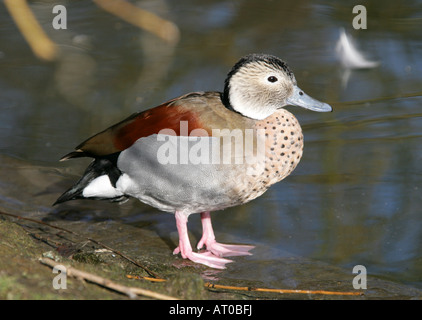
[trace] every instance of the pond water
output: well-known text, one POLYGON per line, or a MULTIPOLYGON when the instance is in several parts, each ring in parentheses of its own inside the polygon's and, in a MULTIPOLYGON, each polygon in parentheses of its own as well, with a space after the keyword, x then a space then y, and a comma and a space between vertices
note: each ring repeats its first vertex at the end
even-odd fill
MULTIPOLYGON (((86 231, 93 237, 106 231, 111 234, 122 225, 134 234, 112 235, 114 243, 123 243, 119 249, 143 257, 135 239, 139 229, 151 230, 164 244, 160 250, 170 255, 176 243, 176 229, 173 217, 133 200, 121 205, 90 201, 79 201, 55 207, 50 205, 81 174, 88 163, 88 159, 59 163, 58 159, 85 139, 137 111, 148 109, 174 97, 193 91, 221 90, 227 72, 242 55, 254 52, 274 54, 287 61, 294 72, 300 87, 310 95, 333 106, 334 113, 320 114, 293 107, 287 107, 301 122, 305 139, 304 156, 293 174, 274 186, 261 197, 245 205, 214 213, 213 222, 218 240, 222 242, 248 243, 256 246, 253 256, 240 258, 226 270, 213 276, 223 280, 246 279, 253 285, 297 288, 317 283, 320 289, 331 282, 344 281, 351 288, 353 266, 364 265, 368 273, 368 291, 372 279, 381 279, 400 287, 398 295, 413 297, 420 295, 409 288, 422 289, 422 48, 422 1, 384 1, 380 10, 378 1, 367 1, 367 30, 352 29, 354 1, 216 1, 159 1, 131 1, 176 24, 180 31, 180 41, 167 42, 103 10, 90 1, 53 1, 30 2, 31 7, 48 36, 58 45, 60 53, 54 61, 43 61, 34 55, 1 2, 0 12, 0 209, 86 231), (335 51, 341 28, 353 37, 357 47, 371 60, 380 62, 378 67, 361 70, 349 70, 343 67, 335 51), (67 29, 55 30, 51 25, 53 4, 64 4, 67 9, 67 29)), ((189 222, 193 242, 200 238, 199 215, 192 215, 189 222)))

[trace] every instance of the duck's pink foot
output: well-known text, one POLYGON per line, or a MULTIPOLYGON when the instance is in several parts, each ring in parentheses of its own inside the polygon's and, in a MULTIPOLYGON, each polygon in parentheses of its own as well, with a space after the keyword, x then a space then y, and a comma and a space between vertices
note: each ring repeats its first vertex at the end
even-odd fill
POLYGON ((253 250, 254 246, 246 245, 235 245, 223 244, 216 242, 211 222, 210 212, 201 212, 201 218, 203 230, 203 235, 197 246, 198 249, 200 249, 205 245, 206 249, 210 252, 217 256, 221 257, 234 256, 239 256, 250 255, 252 254, 248 251, 253 250))
MULTIPOLYGON (((227 263, 234 262, 231 260, 222 258, 214 255, 210 252, 208 252, 196 253, 191 250, 187 250, 181 254, 184 259, 188 259, 196 263, 198 263, 209 266, 210 267, 220 269, 225 269, 227 263)), ((179 247, 178 247, 174 250, 173 254, 177 254, 180 252, 179 247)))
POLYGON ((221 269, 225 269, 225 264, 232 262, 232 260, 225 259, 214 255, 210 252, 197 253, 193 252, 188 236, 187 225, 187 216, 180 212, 175 213, 177 227, 179 235, 179 245, 173 252, 173 254, 181 253, 182 257, 190 260, 194 262, 206 265, 213 268, 221 269))
POLYGON ((205 245, 207 251, 212 253, 217 256, 222 257, 238 256, 253 255, 248 251, 253 250, 254 246, 246 245, 239 245, 223 244, 219 243, 214 240, 208 240, 203 241, 201 240, 198 244, 197 248, 200 249, 205 245))

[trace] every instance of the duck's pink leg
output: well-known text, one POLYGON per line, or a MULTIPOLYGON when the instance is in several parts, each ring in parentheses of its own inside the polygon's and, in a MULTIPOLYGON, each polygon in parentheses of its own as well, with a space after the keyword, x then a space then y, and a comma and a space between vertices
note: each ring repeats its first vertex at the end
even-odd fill
POLYGON ((246 245, 235 245, 221 244, 216 242, 214 233, 211 221, 211 217, 210 212, 201 212, 201 219, 203 231, 202 237, 197 246, 198 249, 202 248, 205 244, 207 250, 214 254, 214 255, 222 257, 227 256, 236 256, 251 255, 250 250, 254 248, 254 246, 246 245))
POLYGON ((193 252, 189 239, 188 235, 187 222, 187 216, 181 212, 177 211, 175 213, 176 223, 178 231, 179 237, 179 245, 173 252, 173 254, 181 253, 182 257, 190 260, 194 262, 206 265, 213 268, 224 269, 226 264, 233 261, 226 259, 214 255, 210 252, 198 253, 193 252))

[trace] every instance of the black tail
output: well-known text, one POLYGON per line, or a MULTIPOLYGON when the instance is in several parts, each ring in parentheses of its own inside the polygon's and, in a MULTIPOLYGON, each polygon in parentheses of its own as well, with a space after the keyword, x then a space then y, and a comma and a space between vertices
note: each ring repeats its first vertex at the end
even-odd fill
MULTIPOLYGON (((75 183, 72 187, 62 194, 55 202, 53 206, 57 204, 72 200, 79 199, 86 199, 83 195, 84 188, 88 186, 93 180, 100 176, 107 174, 113 186, 116 187, 116 183, 122 173, 116 166, 118 153, 117 155, 110 156, 101 158, 97 158, 89 165, 84 174, 79 181, 75 183)), ((117 201, 123 201, 128 197, 122 196, 123 197, 111 198, 113 199, 107 198, 106 200, 117 201)), ((100 199, 105 200, 105 198, 88 198, 91 199, 100 199)))

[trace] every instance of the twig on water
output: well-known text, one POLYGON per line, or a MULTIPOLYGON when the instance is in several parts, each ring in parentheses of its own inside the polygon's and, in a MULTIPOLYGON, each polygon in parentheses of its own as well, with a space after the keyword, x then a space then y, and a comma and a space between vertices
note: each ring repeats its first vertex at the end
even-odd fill
POLYGON ((145 280, 153 282, 163 282, 167 281, 166 279, 156 278, 146 277, 144 276, 130 275, 129 274, 125 276, 129 279, 145 280))
POLYGON ((264 288, 244 287, 230 286, 214 284, 208 282, 205 283, 205 287, 213 289, 237 290, 240 291, 255 291, 260 292, 279 293, 296 294, 294 293, 301 294, 311 294, 334 295, 350 295, 357 296, 364 294, 361 292, 355 292, 351 291, 346 292, 338 291, 316 290, 311 290, 289 289, 278 289, 264 288))

